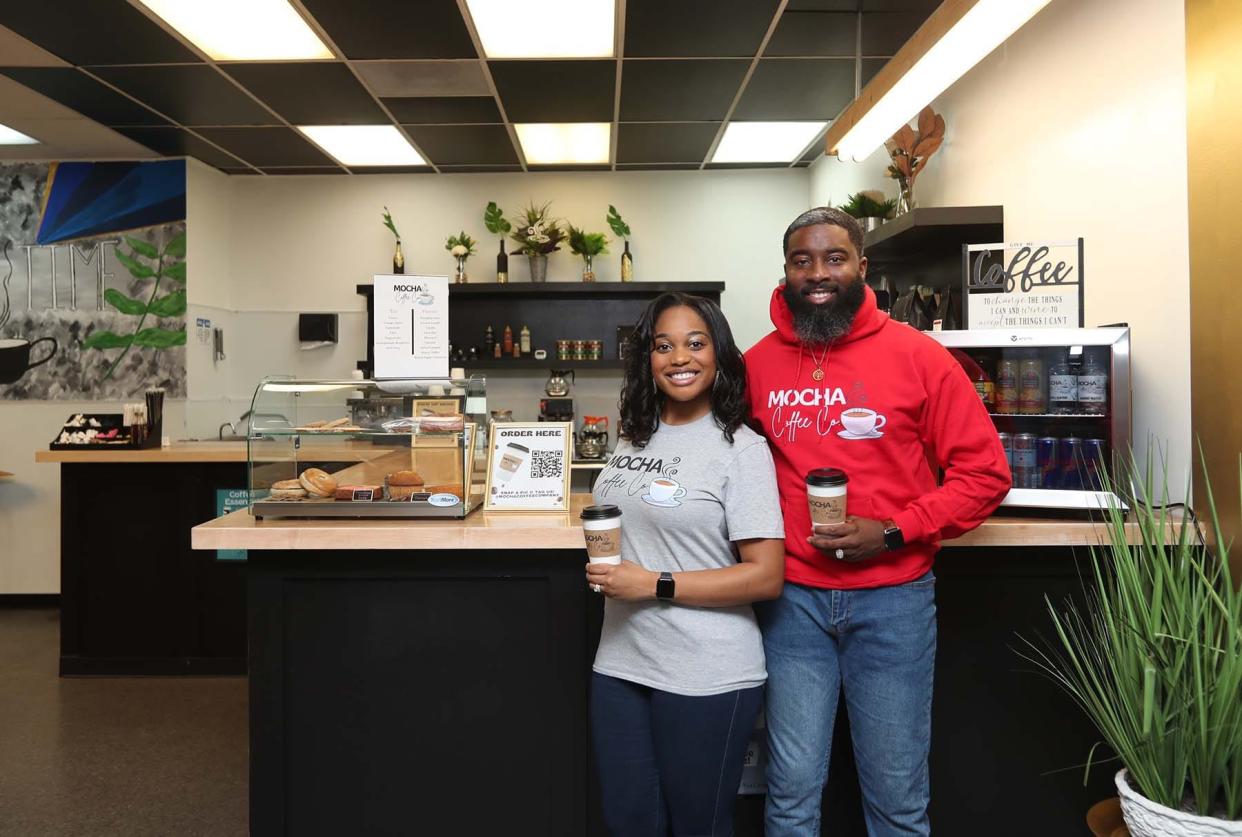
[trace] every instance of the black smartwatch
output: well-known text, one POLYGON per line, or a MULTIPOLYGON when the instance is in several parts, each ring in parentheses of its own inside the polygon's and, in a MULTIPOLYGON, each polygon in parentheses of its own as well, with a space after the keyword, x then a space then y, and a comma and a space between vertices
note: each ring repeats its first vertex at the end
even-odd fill
POLYGON ((656 585, 656 598, 673 600, 675 591, 675 580, 670 572, 661 572, 656 585))
POLYGON ((901 529, 891 520, 887 520, 883 522, 885 527, 883 532, 885 549, 889 551, 894 551, 899 550, 905 547, 905 540, 901 529))

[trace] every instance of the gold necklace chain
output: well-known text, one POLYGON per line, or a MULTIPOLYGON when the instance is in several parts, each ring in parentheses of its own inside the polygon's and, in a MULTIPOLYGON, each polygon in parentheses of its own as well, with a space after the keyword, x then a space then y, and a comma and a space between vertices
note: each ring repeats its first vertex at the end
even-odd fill
POLYGON ((816 359, 813 349, 807 348, 816 367, 811 374, 812 379, 817 382, 823 381, 825 374, 823 367, 830 355, 832 348, 832 343, 828 343, 825 347, 824 351, 821 357, 816 359))

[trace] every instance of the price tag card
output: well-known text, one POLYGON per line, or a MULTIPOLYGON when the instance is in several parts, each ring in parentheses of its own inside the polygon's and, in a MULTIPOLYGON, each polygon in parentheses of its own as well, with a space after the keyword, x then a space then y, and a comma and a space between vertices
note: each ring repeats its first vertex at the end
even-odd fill
POLYGON ((573 424, 566 422, 503 423, 492 424, 489 442, 488 470, 484 508, 489 511, 568 511, 573 424))

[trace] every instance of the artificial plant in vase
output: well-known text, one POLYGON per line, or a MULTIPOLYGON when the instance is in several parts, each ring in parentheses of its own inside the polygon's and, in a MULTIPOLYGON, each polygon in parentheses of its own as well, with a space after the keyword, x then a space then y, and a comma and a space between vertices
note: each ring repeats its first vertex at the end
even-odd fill
POLYGON ((399 233, 394 223, 390 212, 385 205, 383 216, 383 224, 393 233, 395 240, 395 249, 393 257, 393 274, 404 274, 404 259, 401 247, 401 241, 399 233))
POLYGON ((468 276, 465 271, 466 261, 468 257, 475 254, 477 242, 463 230, 458 235, 451 235, 447 238, 445 247, 454 257, 456 261, 456 271, 454 279, 455 284, 463 284, 468 282, 468 276))
POLYGON ((603 233, 591 233, 575 227, 571 223, 568 227, 568 241, 571 252, 582 257, 584 261, 584 267, 582 278, 583 282, 595 282, 596 276, 593 267, 593 260, 597 255, 607 254, 607 248, 608 240, 603 233))
POLYGON ((632 233, 627 223, 623 221, 615 206, 609 205, 606 220, 615 235, 624 240, 624 250, 621 256, 621 268, 620 277, 622 282, 628 282, 633 281, 633 260, 631 255, 629 238, 632 233))
POLYGON ((877 192, 864 192, 849 195, 846 202, 839 207, 844 212, 859 220, 862 224, 865 231, 869 231, 875 228, 881 220, 889 217, 897 207, 897 199, 885 199, 883 195, 877 192))
POLYGON ((901 215, 915 208, 914 183, 930 158, 941 145, 945 134, 945 120, 928 106, 921 110, 917 119, 918 133, 908 125, 904 125, 884 144, 892 160, 887 172, 888 176, 897 179, 900 191, 896 214, 901 215))
MULTIPOLYGON (((1230 575, 1229 542, 1214 522, 1214 547, 1206 545, 1192 516, 1175 519, 1169 510, 1167 480, 1157 485, 1150 457, 1144 471, 1133 464, 1103 488, 1127 496, 1118 486, 1135 485, 1139 499, 1131 499, 1132 517, 1114 504, 1102 510, 1108 541, 1093 551, 1084 605, 1069 600, 1060 607, 1047 602, 1055 638, 1028 640, 1019 652, 1067 692, 1087 715, 1123 766, 1116 778, 1124 818, 1133 837, 1176 835, 1242 835, 1242 596, 1230 575)), ((1204 500, 1212 521, 1219 521, 1204 462, 1204 500)))
POLYGON ((512 254, 526 255, 529 261, 531 282, 546 282, 547 258, 549 254, 558 250, 565 237, 565 232, 561 227, 559 221, 550 216, 550 202, 538 207, 532 203, 523 210, 515 231, 509 236, 520 246, 512 254))
POLYGON ((497 257, 497 283, 508 283, 508 255, 505 248, 505 236, 511 232, 512 226, 510 222, 505 219, 502 211, 494 201, 488 203, 483 216, 484 223, 489 233, 499 236, 499 253, 497 257))

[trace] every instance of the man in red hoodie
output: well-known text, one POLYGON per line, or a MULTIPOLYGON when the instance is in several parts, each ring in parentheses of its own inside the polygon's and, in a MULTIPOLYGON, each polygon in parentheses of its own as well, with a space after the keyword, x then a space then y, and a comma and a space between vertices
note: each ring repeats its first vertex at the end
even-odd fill
POLYGON ((869 835, 928 835, 930 717, 936 636, 933 559, 941 540, 969 531, 993 513, 1011 484, 1000 440, 970 380, 948 351, 927 336, 882 314, 865 280, 862 231, 855 219, 833 208, 815 208, 796 218, 785 233, 785 283, 774 290, 769 308, 775 329, 746 353, 750 404, 774 455, 786 530, 786 584, 781 598, 758 608, 769 676, 765 706, 770 755, 766 812, 766 837, 819 836, 822 796, 839 693, 845 694, 869 835), (845 523, 811 528, 805 478, 815 468, 838 468, 848 475, 845 523), (944 480, 938 487, 936 468, 944 470, 944 480))

